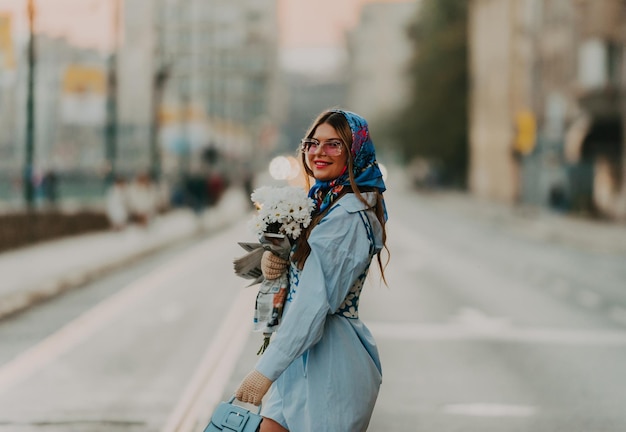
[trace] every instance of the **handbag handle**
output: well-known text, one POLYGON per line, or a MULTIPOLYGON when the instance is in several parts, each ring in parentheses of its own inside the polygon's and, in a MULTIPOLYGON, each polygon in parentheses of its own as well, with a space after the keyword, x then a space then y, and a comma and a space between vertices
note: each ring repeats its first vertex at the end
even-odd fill
MULTIPOLYGON (((236 397, 234 394, 229 400, 228 403, 234 405, 236 404, 232 403, 235 401, 236 397)), ((262 404, 259 404, 258 409, 256 414, 259 415, 260 415, 261 410, 262 406, 262 404)), ((240 400, 239 402, 241 402, 240 400)))

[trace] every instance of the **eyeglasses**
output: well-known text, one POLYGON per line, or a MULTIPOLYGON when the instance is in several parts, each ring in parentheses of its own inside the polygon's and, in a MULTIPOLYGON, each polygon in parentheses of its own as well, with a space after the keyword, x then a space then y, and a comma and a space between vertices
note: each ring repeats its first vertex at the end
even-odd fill
POLYGON ((306 138, 301 140, 301 149, 303 153, 313 154, 317 152, 318 148, 322 147, 322 152, 328 156, 337 156, 341 155, 343 148, 343 143, 338 140, 330 140, 323 143, 316 139, 312 138, 306 138))

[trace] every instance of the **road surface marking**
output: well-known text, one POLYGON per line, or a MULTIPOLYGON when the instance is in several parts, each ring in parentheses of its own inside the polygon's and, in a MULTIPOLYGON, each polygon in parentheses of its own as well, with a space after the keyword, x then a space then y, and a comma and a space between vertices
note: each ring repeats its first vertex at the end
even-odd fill
POLYGON ((251 321, 242 318, 246 315, 256 296, 257 290, 253 289, 243 289, 231 307, 206 352, 178 403, 166 422, 162 432, 188 432, 197 430, 198 425, 202 426, 202 430, 208 424, 212 411, 220 401, 240 355, 252 330, 251 321))
POLYGON ((28 378, 45 366, 72 349, 103 328, 120 314, 155 290, 183 275, 187 274, 189 268, 205 261, 208 257, 203 251, 207 242, 203 243, 191 249, 173 261, 170 265, 164 266, 135 281, 70 322, 48 337, 0 367, 0 395, 16 384, 28 378))
POLYGON ((471 416, 480 417, 529 417, 535 415, 538 411, 534 406, 501 404, 489 403, 472 403, 468 404, 453 404, 447 405, 442 408, 442 412, 446 414, 471 416))
POLYGON ((461 307, 457 314, 452 317, 453 322, 466 328, 489 330, 501 329, 503 327, 507 327, 511 325, 510 319, 503 317, 494 317, 486 315, 485 313, 477 309, 469 307, 461 307))
POLYGON ((398 340, 412 340, 416 341, 423 340, 443 341, 448 340, 473 340, 530 343, 542 343, 576 345, 626 345, 626 331, 574 329, 542 328, 519 328, 508 326, 477 327, 455 324, 413 323, 391 322, 365 322, 375 337, 383 339, 398 340))

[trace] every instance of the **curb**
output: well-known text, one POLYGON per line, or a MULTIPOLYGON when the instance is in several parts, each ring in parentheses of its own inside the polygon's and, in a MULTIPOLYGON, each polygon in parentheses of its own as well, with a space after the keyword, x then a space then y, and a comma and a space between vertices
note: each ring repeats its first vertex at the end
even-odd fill
POLYGON ((52 299, 70 290, 79 288, 117 269, 122 268, 176 244, 192 238, 198 232, 191 232, 185 236, 150 247, 133 254, 94 266, 72 272, 53 281, 37 284, 20 292, 7 295, 2 297, 0 305, 0 320, 14 316, 36 305, 52 299))
MULTIPOLYGON (((217 206, 201 220, 194 225, 189 225, 185 232, 161 241, 129 254, 118 256, 113 259, 72 271, 53 280, 35 284, 29 287, 24 287, 20 291, 0 297, 0 320, 15 316, 27 310, 36 305, 52 299, 71 290, 80 288, 97 279, 111 272, 128 266, 160 251, 195 238, 208 237, 220 229, 231 225, 239 221, 241 217, 237 212, 217 206)), ((230 205, 239 205, 236 202, 230 205)))

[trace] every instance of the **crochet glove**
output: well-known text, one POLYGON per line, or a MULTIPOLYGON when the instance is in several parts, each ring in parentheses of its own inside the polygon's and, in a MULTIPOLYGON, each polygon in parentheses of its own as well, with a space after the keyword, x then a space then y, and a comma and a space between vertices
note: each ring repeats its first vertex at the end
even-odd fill
POLYGON ((268 280, 273 280, 279 278, 285 271, 288 265, 288 261, 281 258, 276 255, 270 251, 265 251, 262 256, 261 263, 261 269, 264 277, 268 280))
POLYGON ((248 374, 241 383, 234 396, 239 400, 246 403, 250 403, 256 406, 261 404, 262 399, 271 386, 272 382, 262 374, 254 369, 253 371, 248 374))

